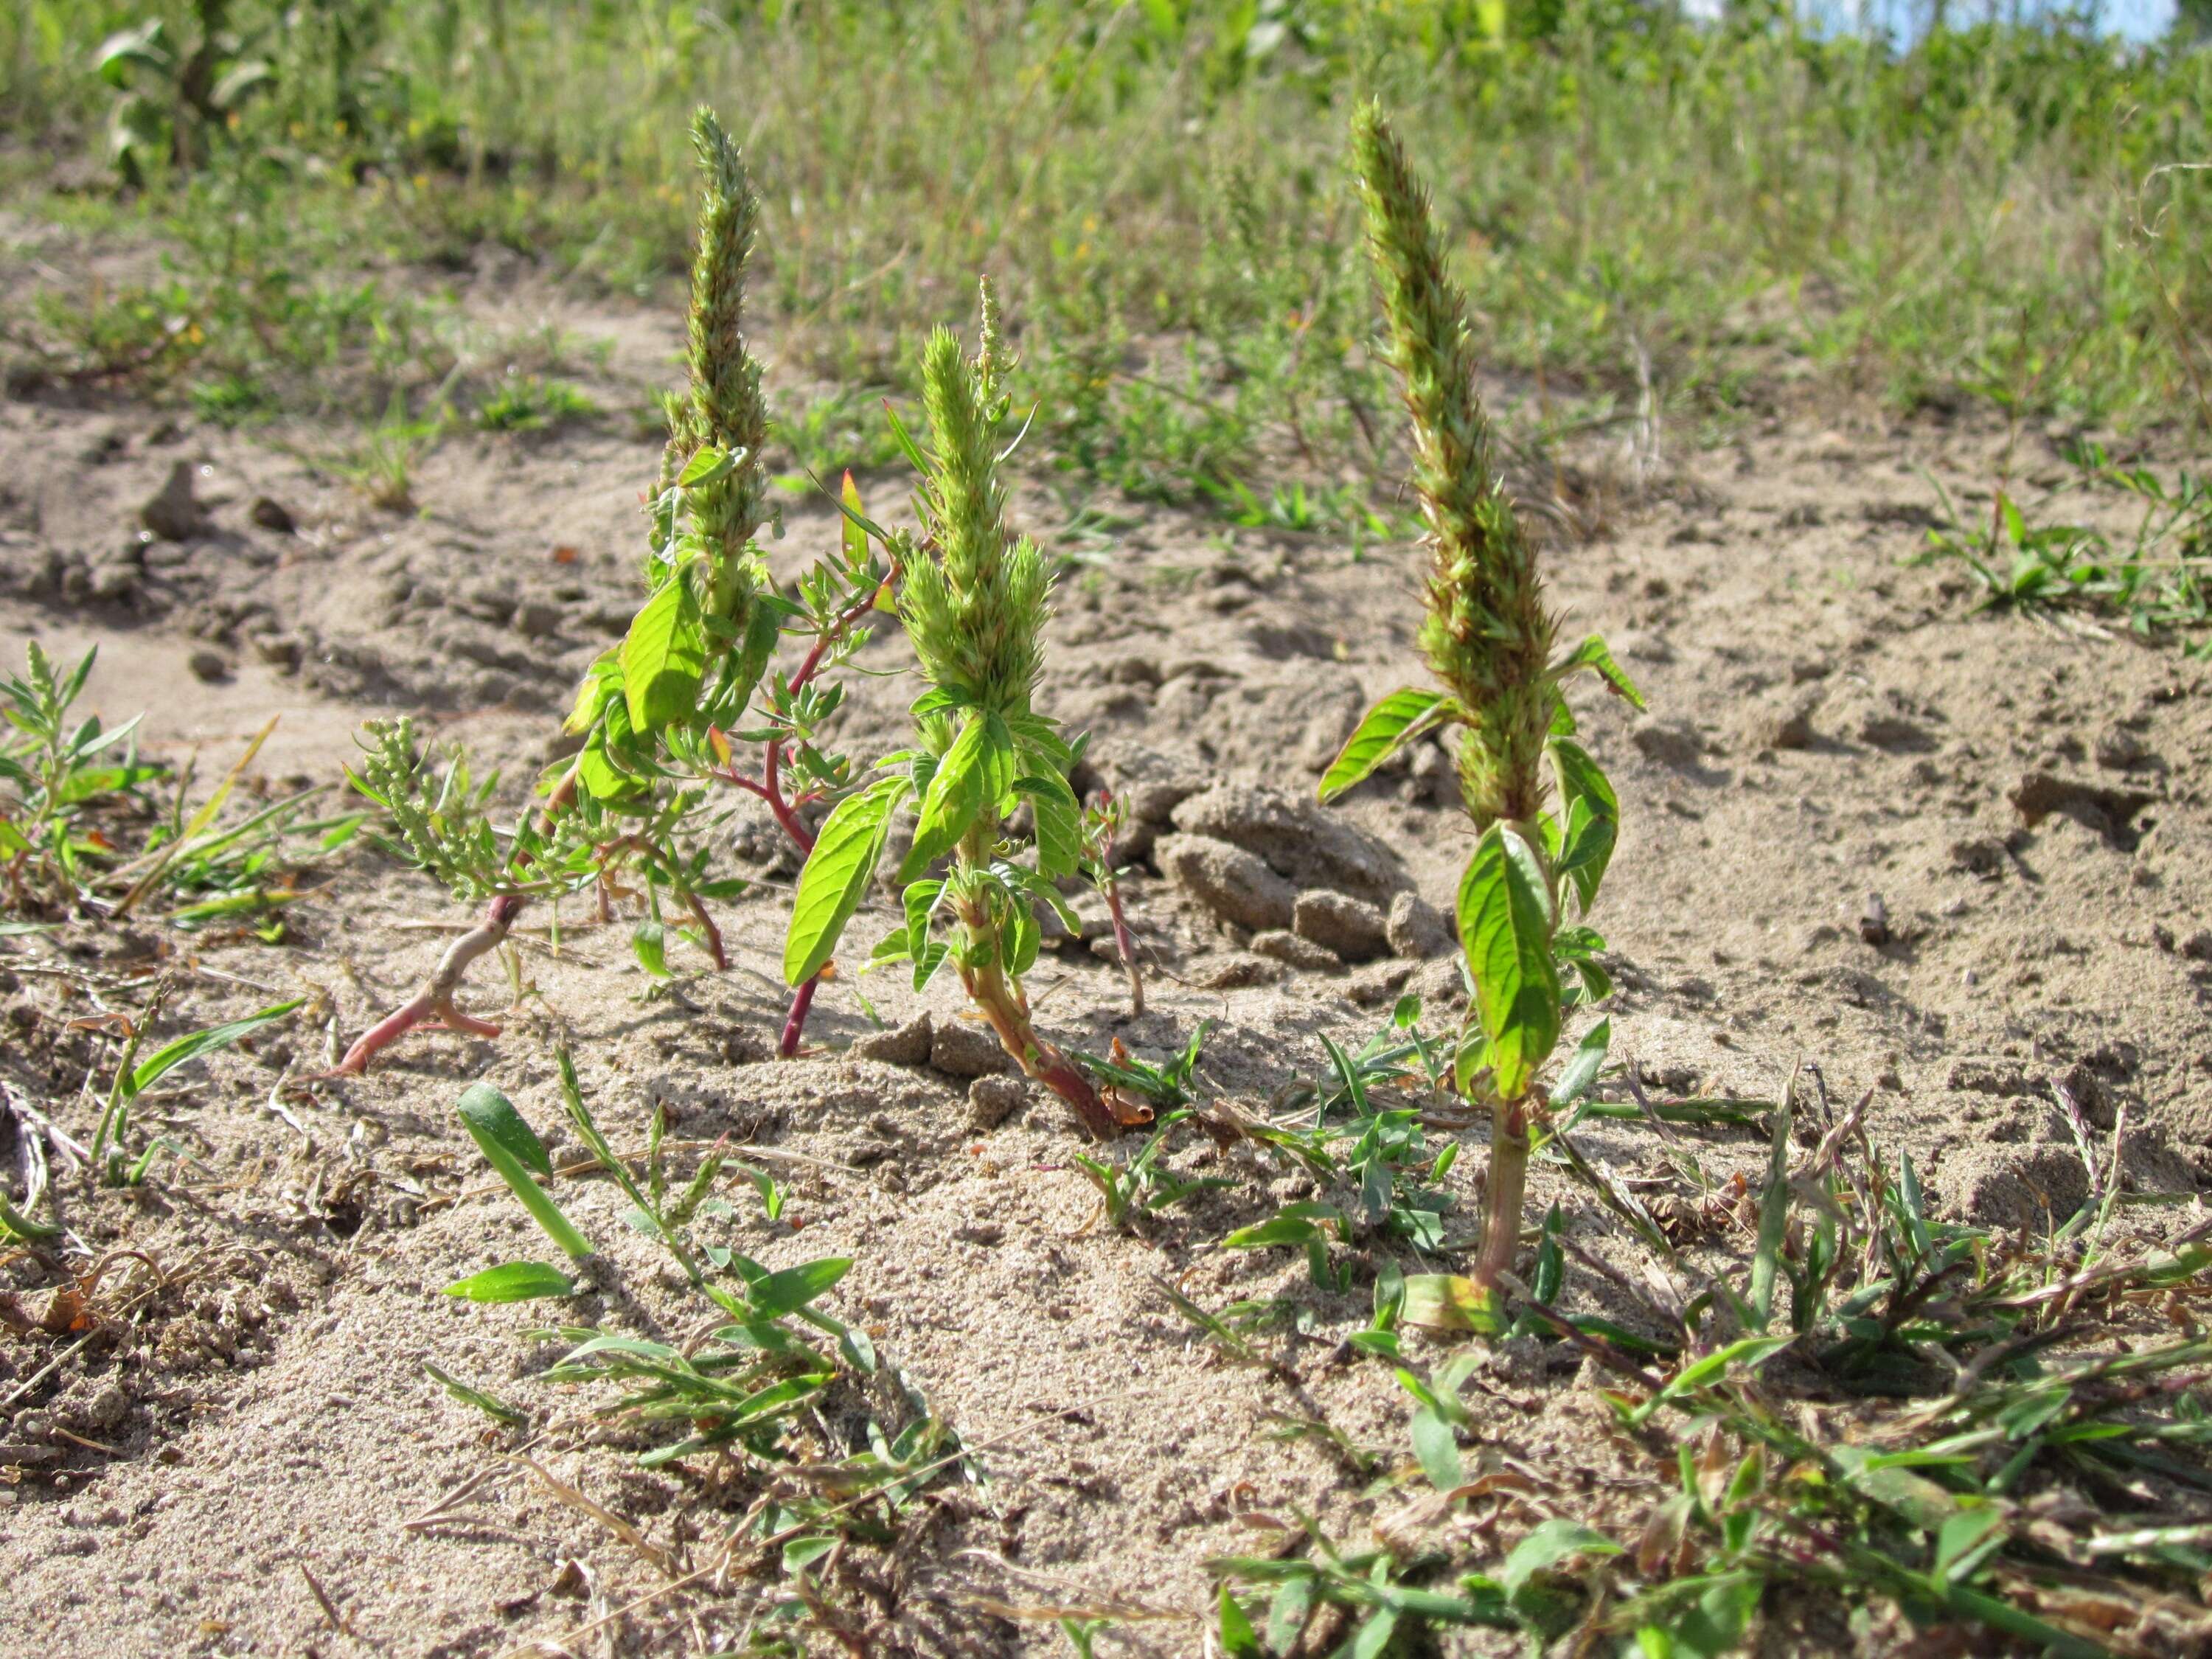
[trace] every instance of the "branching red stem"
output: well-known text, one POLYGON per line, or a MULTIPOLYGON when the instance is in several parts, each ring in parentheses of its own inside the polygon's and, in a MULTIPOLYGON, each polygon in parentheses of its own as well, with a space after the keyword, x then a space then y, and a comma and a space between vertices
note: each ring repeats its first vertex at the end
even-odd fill
MULTIPOLYGON (((531 901, 526 894, 501 894, 491 898, 477 926, 453 942, 417 995, 356 1039, 328 1077, 362 1075, 376 1054, 418 1025, 434 1023, 453 1030, 489 1038, 500 1036, 502 1028, 468 1014, 453 1000, 470 965, 505 942, 514 922, 531 901)), ((580 780, 580 760, 570 766, 538 813, 536 825, 541 835, 550 830, 554 817, 574 801, 580 780)), ((517 863, 526 865, 529 855, 522 854, 517 863)))

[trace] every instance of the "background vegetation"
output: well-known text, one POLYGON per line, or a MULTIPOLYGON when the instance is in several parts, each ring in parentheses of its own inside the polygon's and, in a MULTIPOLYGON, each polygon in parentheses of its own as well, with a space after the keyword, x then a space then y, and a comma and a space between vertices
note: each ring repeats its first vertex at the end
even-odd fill
POLYGON ((0 16, 0 185, 19 210, 101 242, 167 247, 167 267, 143 281, 47 293, 7 325, 16 373, 136 377, 227 418, 343 409, 396 426, 423 415, 455 362, 447 294, 501 247, 584 289, 668 300, 681 277, 690 230, 686 117, 702 100, 732 112, 765 202, 759 293, 780 379, 836 385, 781 434, 811 465, 887 459, 865 387, 905 391, 923 331, 962 309, 978 268, 1000 280, 1044 441, 1032 452, 1135 494, 1213 501, 1234 518, 1363 525, 1398 476, 1352 206, 1337 161, 1352 99, 1380 93, 1431 177, 1490 365, 1525 376, 1517 439, 1645 417, 1708 439, 1761 407, 1839 393, 1899 410, 1976 404, 2129 434, 2212 421, 2212 58, 2183 38, 2130 46, 2071 16, 2010 24, 1950 21, 1911 42, 1823 33, 1771 3, 1702 23, 1633 0, 1109 0, 509 4, 507 0, 204 0, 155 7, 37 1, 0 16))

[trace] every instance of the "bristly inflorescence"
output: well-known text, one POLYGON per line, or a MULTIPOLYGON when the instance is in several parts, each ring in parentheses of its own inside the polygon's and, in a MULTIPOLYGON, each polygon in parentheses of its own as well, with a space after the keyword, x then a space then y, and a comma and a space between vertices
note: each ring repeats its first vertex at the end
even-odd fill
POLYGON ((996 388, 1006 366, 993 297, 984 289, 982 347, 975 359, 966 357, 955 334, 939 328, 927 343, 924 358, 924 398, 930 431, 931 465, 921 495, 929 556, 915 558, 904 573, 901 606, 924 670, 934 684, 958 689, 982 707, 1004 714, 1027 712, 1041 663, 1041 635, 1048 614, 1049 577, 1034 544, 1015 539, 1007 523, 1005 490, 998 477, 999 440, 1007 406, 996 388))
POLYGON ((701 109, 693 119, 692 136, 704 178, 688 323, 689 391, 670 406, 671 434, 662 463, 664 491, 699 450, 711 445, 727 453, 732 463, 724 476, 689 490, 688 506, 710 568, 702 605, 708 614, 735 621, 760 577, 749 544, 766 517, 768 476, 763 457, 768 426, 760 365, 750 352, 743 328, 745 274, 759 216, 759 204, 736 143, 710 110, 701 109))
POLYGON ((1543 756, 1557 696, 1547 675, 1554 635, 1534 561, 1495 465, 1492 432, 1474 386, 1474 362, 1467 298, 1448 273, 1424 191, 1400 142, 1376 106, 1367 103, 1354 116, 1354 161, 1389 325, 1391 361, 1401 374, 1414 434, 1415 482, 1433 549, 1421 643, 1433 669, 1465 712, 1459 769, 1462 794, 1479 830, 1495 821, 1534 826, 1544 805, 1543 756))

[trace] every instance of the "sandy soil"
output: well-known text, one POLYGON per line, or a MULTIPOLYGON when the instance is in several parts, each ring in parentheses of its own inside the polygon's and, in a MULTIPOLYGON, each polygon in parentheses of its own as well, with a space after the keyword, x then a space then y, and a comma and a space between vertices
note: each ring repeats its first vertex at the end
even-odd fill
MULTIPOLYGON (((495 1655, 560 1641, 702 1562, 756 1493, 698 1463, 643 1472, 583 1395, 541 1380, 559 1346, 524 1340, 543 1312, 456 1303, 437 1287, 491 1261, 544 1249, 460 1133, 451 1104, 467 1080, 492 1079, 544 1130, 560 1120, 546 1036, 565 1030, 617 1144, 636 1146, 656 1103, 687 1145, 733 1135, 791 1183, 786 1218, 771 1225, 736 1181, 730 1242, 774 1267, 849 1254, 857 1265, 830 1299, 975 1449, 973 1477, 944 1482, 846 1587, 881 1651, 1064 1652, 1046 1607, 1119 1608, 1101 1652, 1197 1653, 1210 1556, 1266 1548, 1293 1508, 1341 1520, 1366 1481, 1290 1424, 1315 1420, 1403 1462, 1407 1400, 1385 1367, 1342 1344, 1367 1309, 1311 1291, 1295 1252, 1226 1252, 1217 1242, 1303 1189, 1249 1151, 1178 1142, 1176 1166, 1236 1182, 1121 1235, 1103 1225, 1072 1128, 1042 1097, 992 1127, 970 1115, 976 1038, 947 982, 919 1000, 888 975, 865 988, 912 1065, 848 1052, 900 1053, 846 985, 824 994, 808 1059, 772 1062, 784 881, 773 835, 739 812, 725 844, 763 882, 722 915, 736 962, 655 993, 629 957, 627 926, 527 939, 530 998, 499 1042, 417 1036, 365 1079, 272 1093, 412 988, 459 915, 439 890, 363 847, 320 865, 283 945, 86 927, 0 941, 0 1079, 84 1139, 115 1047, 87 1018, 140 1006, 157 968, 178 977, 163 1028, 181 1030, 307 992, 313 1018, 173 1076, 147 1114, 191 1154, 136 1195, 71 1189, 65 1218, 89 1251, 131 1250, 127 1330, 0 1334, 0 1647, 15 1653, 495 1655), (1304 1304, 1301 1324, 1266 1338, 1274 1369, 1229 1365, 1172 1310, 1158 1280, 1207 1305, 1277 1294, 1304 1304), (426 1359, 529 1411, 527 1429, 501 1431, 429 1381, 426 1359), (559 1496, 523 1455, 641 1533, 665 1567, 559 1496), (409 1525, 473 1481, 453 1519, 409 1525)), ((2126 1113, 2130 1184, 2183 1193, 2212 1173, 2211 918, 2206 673, 2169 649, 1976 615, 1940 572, 1903 568, 1932 503, 1916 465, 1984 505, 2004 438, 1976 427, 1777 424, 1679 464, 1594 537, 1557 536, 1550 570, 1570 634, 1601 629, 1650 696, 1650 715, 1585 694, 1585 726, 1625 802, 1625 838, 1595 922, 1610 940, 1615 1048, 1661 1089, 1772 1098, 1802 1060, 1839 1100, 1872 1090, 1875 1140, 1911 1152, 1943 1205, 1998 1225, 2038 1227, 2086 1191, 2051 1087, 2065 1079, 2103 1127, 2126 1113)), ((617 420, 530 439, 454 438, 422 468, 416 517, 375 513, 280 446, 133 408, 33 401, 0 408, 0 652, 101 646, 88 702, 112 720, 145 709, 149 747, 219 770, 272 714, 283 718, 258 767, 270 787, 335 780, 362 718, 408 708, 519 781, 542 763, 574 679, 628 622, 651 450, 617 420), (183 541, 138 539, 138 510, 182 462, 209 520, 183 541)), ((1441 750, 1419 753, 1327 815, 1302 803, 1364 702, 1411 680, 1414 556, 1128 508, 1125 530, 1076 538, 1050 490, 1027 489, 1025 522, 1070 554, 1044 699, 1140 811, 1129 898, 1152 969, 1152 1008, 1129 1019, 1118 969, 1082 939, 1055 948, 1032 981, 1044 1026, 1073 1046, 1159 1054, 1209 1018, 1208 1091, 1255 1112, 1321 1066, 1321 1034, 1356 1043, 1406 988, 1454 1009, 1458 975, 1409 894, 1445 906, 1466 846, 1441 750), (1262 926, 1290 887, 1398 906, 1401 924, 1351 963, 1262 926), (1226 842, 1270 865, 1273 882, 1207 896, 1226 842)), ((1502 1367, 1470 1395, 1481 1443, 1576 1494, 1601 1489, 1610 1464, 1585 1381, 1502 1367)), ((646 1332, 690 1329, 701 1316, 599 1182, 566 1183, 562 1200, 608 1252, 609 1287, 570 1316, 646 1332)), ((776 1579, 743 1553, 726 1583, 660 1596, 562 1651, 715 1652, 776 1579)), ((864 757, 897 746, 907 685, 859 679, 842 737, 864 757)), ((1601 1259, 1617 1231, 1601 1208, 1539 1170, 1534 1189, 1601 1259)), ((794 571, 836 533, 833 514, 793 500, 777 562, 794 571)), ((1589 1142, 1627 1176, 1667 1173, 1646 1133, 1614 1124, 1589 1142)), ((0 1284, 36 1310, 61 1280, 18 1254, 0 1284)), ((1471 1211, 1484 1158, 1477 1131, 1448 1181, 1471 1211)), ((1707 1148, 1723 1172, 1762 1155, 1749 1134, 1707 1148)), ((487 963, 470 1000, 493 1014, 507 994, 487 963)), ((2041 434, 2018 441, 2020 471, 2055 465, 2041 434)), ((1569 1298, 1607 1306, 1608 1285, 1577 1270, 1569 1298)), ((629 319, 621 362, 659 372, 629 319)), ((862 664, 900 667, 903 642, 880 638, 862 664)), ((905 494, 888 475, 864 481, 881 510, 905 494)))

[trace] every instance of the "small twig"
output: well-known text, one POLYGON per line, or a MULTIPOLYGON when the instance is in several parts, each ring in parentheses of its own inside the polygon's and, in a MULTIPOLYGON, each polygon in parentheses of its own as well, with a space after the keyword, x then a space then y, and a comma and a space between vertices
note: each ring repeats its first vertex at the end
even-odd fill
POLYGON ((353 1634, 347 1619, 341 1613, 303 1559, 295 1557, 295 1562, 333 1632, 349 1637, 353 1634))

